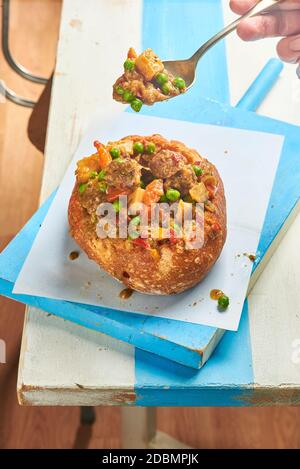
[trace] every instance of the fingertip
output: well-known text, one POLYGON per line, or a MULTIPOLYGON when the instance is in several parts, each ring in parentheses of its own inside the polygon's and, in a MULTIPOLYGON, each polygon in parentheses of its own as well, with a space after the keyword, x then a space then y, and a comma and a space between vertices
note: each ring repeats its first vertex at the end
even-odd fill
POLYGON ((257 2, 257 0, 230 0, 230 7, 234 13, 242 15, 243 14, 250 10, 257 2))
POLYGON ((233 12, 238 14, 242 14, 241 11, 239 2, 238 2, 235 0, 230 0, 229 5, 231 9, 233 12))
POLYGON ((238 25, 237 29, 237 33, 240 38, 245 41, 251 41, 257 39, 258 39, 259 35, 256 25, 251 19, 245 19, 238 25))

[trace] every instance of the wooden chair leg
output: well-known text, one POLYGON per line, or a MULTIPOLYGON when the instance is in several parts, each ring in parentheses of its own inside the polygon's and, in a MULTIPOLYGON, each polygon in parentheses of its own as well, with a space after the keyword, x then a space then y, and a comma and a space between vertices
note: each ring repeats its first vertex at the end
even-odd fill
POLYGON ((175 439, 164 432, 157 431, 156 426, 156 407, 122 407, 122 449, 189 449, 191 448, 184 443, 175 439))
POLYGON ((147 449, 151 440, 153 439, 156 433, 156 407, 122 407, 122 449, 147 449))

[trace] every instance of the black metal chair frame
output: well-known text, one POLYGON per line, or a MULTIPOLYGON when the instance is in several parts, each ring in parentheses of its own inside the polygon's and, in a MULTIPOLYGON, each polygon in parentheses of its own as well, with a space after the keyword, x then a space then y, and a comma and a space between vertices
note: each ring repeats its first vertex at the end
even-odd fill
MULTIPOLYGON (((37 76, 33 74, 20 64, 15 61, 10 51, 9 44, 9 27, 10 9, 9 11, 10 4, 10 0, 3 0, 2 23, 2 48, 3 54, 6 60, 10 67, 18 74, 24 78, 35 83, 40 84, 47 84, 48 79, 43 77, 37 76)), ((1 84, 1 91, 7 99, 19 105, 32 108, 35 106, 36 102, 35 102, 24 97, 19 96, 13 91, 6 87, 3 81, 1 84)))

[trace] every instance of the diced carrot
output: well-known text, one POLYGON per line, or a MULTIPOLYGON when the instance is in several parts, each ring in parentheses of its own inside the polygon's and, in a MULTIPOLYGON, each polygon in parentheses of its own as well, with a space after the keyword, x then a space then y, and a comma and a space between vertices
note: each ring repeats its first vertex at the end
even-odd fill
POLYGON ((137 54, 134 48, 130 47, 129 51, 128 52, 127 57, 130 59, 135 59, 137 58, 137 54))
POLYGON ((97 150, 100 160, 99 165, 100 163, 100 168, 103 169, 112 161, 112 158, 106 147, 101 143, 99 141, 95 141, 94 144, 94 145, 97 150))
POLYGON ((163 185, 163 181, 158 179, 156 179, 151 182, 145 189, 144 198, 143 196, 143 201, 146 205, 150 205, 159 201, 160 197, 164 194, 163 185))
POLYGON ((80 183, 85 183, 89 180, 91 173, 100 171, 100 165, 98 153, 96 153, 88 157, 86 157, 77 162, 77 171, 76 169, 77 181, 80 183))

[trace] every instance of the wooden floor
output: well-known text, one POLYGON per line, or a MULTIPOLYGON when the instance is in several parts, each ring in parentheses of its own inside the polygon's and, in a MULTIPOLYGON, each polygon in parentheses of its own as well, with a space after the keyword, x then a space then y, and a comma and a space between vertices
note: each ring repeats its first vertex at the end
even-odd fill
MULTIPOLYGON (((97 421, 90 433, 89 428, 79 426, 79 408, 23 408, 18 405, 16 397, 16 382, 18 359, 24 308, 15 302, 0 298, 0 338, 5 340, 7 345, 7 364, 0 366, 0 448, 72 448, 81 447, 116 448, 120 447, 120 413, 118 408, 97 408, 97 421)), ((300 448, 300 408, 275 408, 243 409, 229 408, 223 409, 201 408, 163 408, 159 410, 158 417, 159 428, 197 448, 300 448)), ((0 105, 0 191, 1 195, 0 218, 0 248, 2 249, 37 208, 43 160, 43 155, 29 141, 27 134, 27 126, 31 111, 8 102, 0 105)), ((22 64, 36 73, 49 77, 54 66, 61 4, 59 0, 11 0, 11 47, 14 54, 22 64)), ((17 92, 35 99, 40 95, 42 88, 18 77, 4 63, 2 55, 0 55, 0 79, 17 92)))

